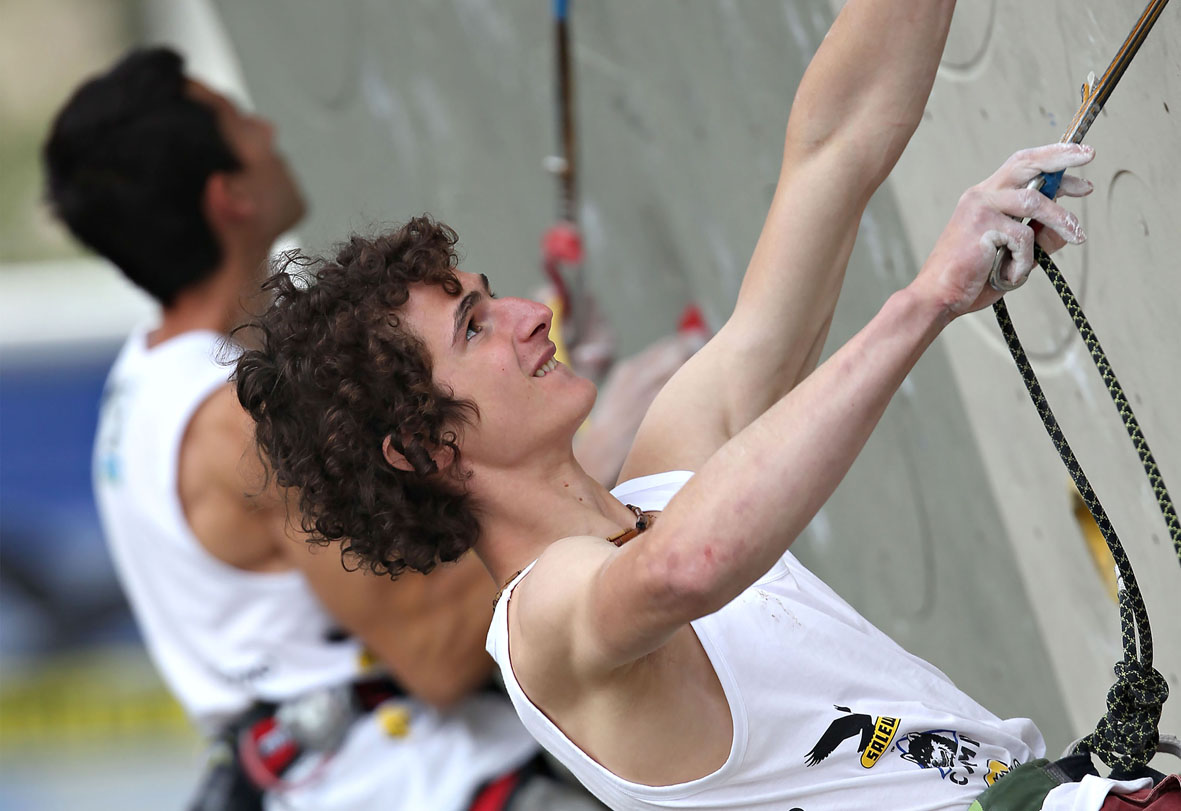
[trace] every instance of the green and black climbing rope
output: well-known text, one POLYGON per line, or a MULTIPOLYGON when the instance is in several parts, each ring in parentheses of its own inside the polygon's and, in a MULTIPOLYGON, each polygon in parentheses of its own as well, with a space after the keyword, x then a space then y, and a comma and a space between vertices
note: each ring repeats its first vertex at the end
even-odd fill
MULTIPOLYGON (((1157 749, 1159 718, 1169 690, 1163 676, 1152 667, 1152 639, 1147 611, 1135 575, 1122 544, 1054 416, 1017 335, 1003 299, 994 304, 994 312, 1009 349, 1041 419, 1085 503, 1099 527, 1115 561, 1122 581, 1118 596, 1124 657, 1116 666, 1116 681, 1107 695, 1107 711, 1094 731, 1079 742, 1077 751, 1094 752, 1112 769, 1128 775, 1146 765, 1157 749)), ((1139 456, 1166 523, 1179 561, 1181 561, 1181 526, 1162 477, 1133 412, 1097 338, 1067 282, 1047 253, 1036 245, 1035 260, 1043 268, 1066 307, 1103 380, 1139 456)))

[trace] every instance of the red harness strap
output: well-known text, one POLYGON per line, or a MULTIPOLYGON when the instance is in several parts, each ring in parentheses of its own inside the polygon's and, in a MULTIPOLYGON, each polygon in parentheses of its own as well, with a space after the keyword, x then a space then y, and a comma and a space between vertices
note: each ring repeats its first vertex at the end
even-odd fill
POLYGON ((517 769, 510 772, 494 780, 483 788, 477 795, 470 806, 469 811, 503 811, 518 785, 521 777, 521 770, 517 769))

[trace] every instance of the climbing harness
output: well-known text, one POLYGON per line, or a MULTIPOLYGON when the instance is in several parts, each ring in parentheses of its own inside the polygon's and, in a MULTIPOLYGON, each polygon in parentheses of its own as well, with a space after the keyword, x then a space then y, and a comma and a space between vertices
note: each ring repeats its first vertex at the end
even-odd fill
MULTIPOLYGON (((1111 523, 1058 424, 1020 342, 1003 299, 994 304, 994 312, 1007 345, 1046 430, 1111 551, 1121 578, 1118 600, 1124 658, 1115 665, 1116 680, 1107 696, 1107 711, 1093 732, 1071 745, 1070 753, 1094 753, 1119 775, 1130 775, 1144 768, 1163 742, 1157 728, 1168 689, 1164 677, 1152 667, 1153 649, 1148 615, 1132 566, 1111 523)), ((1164 482, 1131 407, 1096 336, 1071 289, 1053 261, 1040 246, 1035 246, 1035 262, 1045 271, 1071 317, 1102 378, 1138 454, 1170 534, 1178 558, 1181 562, 1181 526, 1164 482)), ((1083 104, 1062 141, 1079 144, 1168 0, 1152 0, 1103 77, 1096 83, 1091 75, 1082 89, 1083 104)), ((1054 198, 1062 172, 1039 177, 1028 185, 1054 198)), ((1003 281, 997 272, 1004 257, 999 250, 990 278, 992 285, 1003 292, 1018 287, 1003 281)), ((1176 739, 1166 736, 1163 749, 1177 754, 1176 739)))
POLYGON ((411 712, 405 702, 389 702, 406 695, 402 687, 387 676, 375 676, 300 694, 280 703, 259 701, 228 721, 213 739, 206 767, 199 780, 195 795, 186 807, 188 811, 262 811, 266 792, 289 792, 316 782, 329 766, 349 730, 357 719, 371 712, 390 737, 405 737, 407 731, 392 730, 388 720, 392 714, 411 712), (288 774, 295 763, 306 758, 307 765, 295 779, 288 774))

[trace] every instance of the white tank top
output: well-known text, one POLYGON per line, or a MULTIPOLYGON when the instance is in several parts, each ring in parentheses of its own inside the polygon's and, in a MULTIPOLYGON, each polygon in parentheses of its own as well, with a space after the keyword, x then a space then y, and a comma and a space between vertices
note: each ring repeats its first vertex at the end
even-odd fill
POLYGON ((236 350, 217 332, 190 331, 149 349, 145 330, 131 335, 111 370, 104 391, 94 458, 94 482, 99 512, 115 565, 153 661, 186 711, 207 732, 257 699, 278 701, 311 689, 349 680, 360 671, 360 644, 337 632, 334 622, 322 609, 299 572, 253 573, 233 567, 212 556, 194 536, 185 517, 178 493, 178 455, 184 432, 195 410, 227 381, 236 350))
MULTIPOLYGON (((527 729, 601 800, 613 809, 744 809, 836 811, 858 808, 887 808, 896 811, 967 808, 974 797, 1014 765, 1042 755, 1045 747, 1039 732, 1029 719, 1000 720, 958 689, 940 670, 907 652, 873 626, 787 552, 770 571, 721 610, 691 623, 723 687, 733 719, 733 741, 728 759, 717 771, 697 780, 658 788, 620 779, 584 753, 530 701, 517 682, 510 663, 507 608, 514 588, 532 567, 526 568, 504 591, 496 607, 487 647, 499 664, 511 699, 527 729)), ((672 471, 625 482, 611 492, 622 501, 647 510, 662 510, 692 474, 672 471)))

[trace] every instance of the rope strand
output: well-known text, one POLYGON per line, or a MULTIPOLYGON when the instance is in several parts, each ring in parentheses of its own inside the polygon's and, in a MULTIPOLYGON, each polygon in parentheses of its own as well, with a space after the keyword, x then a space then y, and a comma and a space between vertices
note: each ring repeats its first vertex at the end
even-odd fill
MULTIPOLYGON (((1003 299, 994 304, 996 319, 1027 390, 1052 441, 1103 536, 1120 572, 1119 609, 1124 659, 1115 665, 1116 680, 1108 694, 1107 711, 1092 733, 1083 738, 1076 750, 1095 753, 1111 768, 1127 775, 1145 766, 1156 751, 1159 740, 1159 719, 1169 690, 1163 676, 1152 667, 1153 648, 1148 614, 1131 563, 1108 517, 1060 427, 1021 344, 1003 299)), ((1181 526, 1164 482, 1134 414, 1096 336, 1066 280, 1044 249, 1035 245, 1035 258, 1053 284, 1093 359, 1141 461, 1181 562, 1181 526)))

